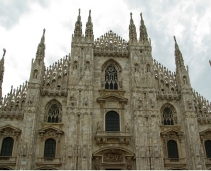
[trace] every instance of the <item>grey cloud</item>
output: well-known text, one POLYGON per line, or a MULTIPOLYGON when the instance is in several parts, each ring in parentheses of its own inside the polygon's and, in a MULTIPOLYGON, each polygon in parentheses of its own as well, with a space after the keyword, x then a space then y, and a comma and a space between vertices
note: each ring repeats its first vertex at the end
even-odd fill
MULTIPOLYGON (((30 3, 28 2, 33 2, 29 0, 20 0, 16 1, 12 0, 7 0, 5 1, 0 1, 0 25, 8 29, 12 28, 15 24, 17 24, 21 16, 28 12, 30 9, 30 3)), ((43 0, 39 0, 37 1, 33 1, 35 2, 39 3, 42 7, 47 7, 48 4, 47 1, 43 0)))

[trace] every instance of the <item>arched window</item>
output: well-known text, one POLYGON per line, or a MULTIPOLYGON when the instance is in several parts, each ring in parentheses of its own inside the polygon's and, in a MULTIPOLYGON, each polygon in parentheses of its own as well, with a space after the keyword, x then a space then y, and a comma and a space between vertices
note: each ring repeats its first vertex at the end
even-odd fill
POLYGON ((44 154, 44 158, 55 158, 56 146, 56 141, 53 139, 47 139, 45 142, 44 154))
POLYGON ((48 117, 47 121, 51 123, 58 123, 59 121, 60 119, 61 121, 61 116, 59 108, 57 104, 52 104, 49 109, 48 112, 48 117))
POLYGON ((164 107, 163 114, 163 124, 166 125, 174 125, 173 114, 170 108, 166 107, 165 109, 164 107))
POLYGON ((1 156, 12 156, 13 146, 14 142, 13 138, 9 137, 5 138, 4 139, 2 145, 1 152, 1 156))
POLYGON ((108 111, 110 112, 106 113, 105 120, 106 131, 120 131, 120 128, 119 115, 117 112, 113 111, 108 111))
POLYGON ((205 149, 207 158, 211 158, 211 141, 210 140, 206 140, 205 143, 205 149))
POLYGON ((118 89, 118 78, 117 71, 113 65, 109 65, 105 71, 105 89, 109 89, 116 90, 118 89))
POLYGON ((168 158, 179 158, 177 144, 174 140, 170 140, 170 142, 169 140, 167 144, 168 152, 168 158))

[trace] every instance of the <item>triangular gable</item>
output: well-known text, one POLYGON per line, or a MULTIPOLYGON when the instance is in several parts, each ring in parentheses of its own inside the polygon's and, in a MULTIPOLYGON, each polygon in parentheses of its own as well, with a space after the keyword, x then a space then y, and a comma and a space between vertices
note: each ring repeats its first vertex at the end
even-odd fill
POLYGON ((183 132, 179 131, 179 130, 172 128, 170 128, 166 130, 162 132, 161 131, 161 135, 165 135, 169 134, 174 133, 178 135, 183 135, 183 132))
POLYGON ((1 132, 5 130, 10 129, 16 132, 20 132, 19 133, 22 131, 18 128, 14 127, 10 125, 6 125, 2 127, 0 127, 0 130, 1 132))
POLYGON ((125 103, 126 104, 128 100, 127 98, 124 98, 115 94, 110 94, 102 96, 98 98, 97 97, 97 102, 104 102, 112 99, 113 100, 125 103))
POLYGON ((209 128, 203 131, 199 132, 200 135, 202 135, 206 133, 211 133, 211 129, 209 128))
POLYGON ((39 133, 44 133, 48 131, 53 131, 60 134, 61 134, 65 133, 61 130, 52 126, 47 126, 49 127, 45 127, 39 130, 39 133))

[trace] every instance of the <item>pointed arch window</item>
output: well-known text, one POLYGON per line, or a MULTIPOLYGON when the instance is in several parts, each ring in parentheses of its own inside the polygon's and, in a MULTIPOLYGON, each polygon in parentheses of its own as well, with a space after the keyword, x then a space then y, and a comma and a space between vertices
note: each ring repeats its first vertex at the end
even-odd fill
POLYGON ((7 138, 4 138, 2 145, 1 152, 1 156, 12 156, 13 147, 14 141, 14 139, 10 137, 5 137, 7 138))
POLYGON ((174 122, 172 110, 170 108, 166 107, 165 109, 164 107, 163 114, 163 124, 166 125, 174 125, 174 122))
POLYGON ((177 145, 176 141, 172 140, 170 140, 170 142, 169 140, 167 144, 168 152, 168 158, 179 158, 177 145))
POLYGON ((110 112, 106 113, 105 118, 105 125, 106 129, 104 130, 109 131, 120 131, 120 128, 119 115, 117 112, 113 111, 108 111, 110 112))
POLYGON ((53 123, 58 123, 60 119, 59 116, 60 118, 60 112, 59 108, 57 104, 52 104, 49 109, 48 112, 48 122, 53 123))
POLYGON ((117 90, 118 88, 118 76, 117 71, 113 65, 110 65, 106 68, 105 73, 105 89, 117 90))
POLYGON ((205 143, 205 149, 207 158, 211 158, 211 141, 210 140, 206 140, 205 143))
POLYGON ((56 141, 53 139, 48 139, 45 141, 44 154, 44 158, 55 158, 56 148, 56 141))

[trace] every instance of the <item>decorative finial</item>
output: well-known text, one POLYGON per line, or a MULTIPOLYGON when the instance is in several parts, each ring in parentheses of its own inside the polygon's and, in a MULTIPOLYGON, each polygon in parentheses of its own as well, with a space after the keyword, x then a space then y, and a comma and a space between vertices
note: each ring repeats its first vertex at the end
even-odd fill
POLYGON ((6 53, 6 49, 4 47, 3 49, 3 57, 4 57, 6 53))
POLYGON ((44 27, 43 31, 43 35, 44 35, 46 30, 45 29, 44 27))
POLYGON ((80 14, 80 7, 79 9, 79 16, 80 14))
POLYGON ((91 16, 91 10, 89 10, 89 16, 91 16))
POLYGON ((173 36, 176 44, 177 41, 176 40, 176 38, 177 37, 173 36))
POLYGON ((132 20, 132 11, 130 14, 132 20))
POLYGON ((209 60, 210 65, 211 67, 211 60, 209 60))
POLYGON ((142 13, 140 13, 141 19, 144 19, 142 17, 142 13))

